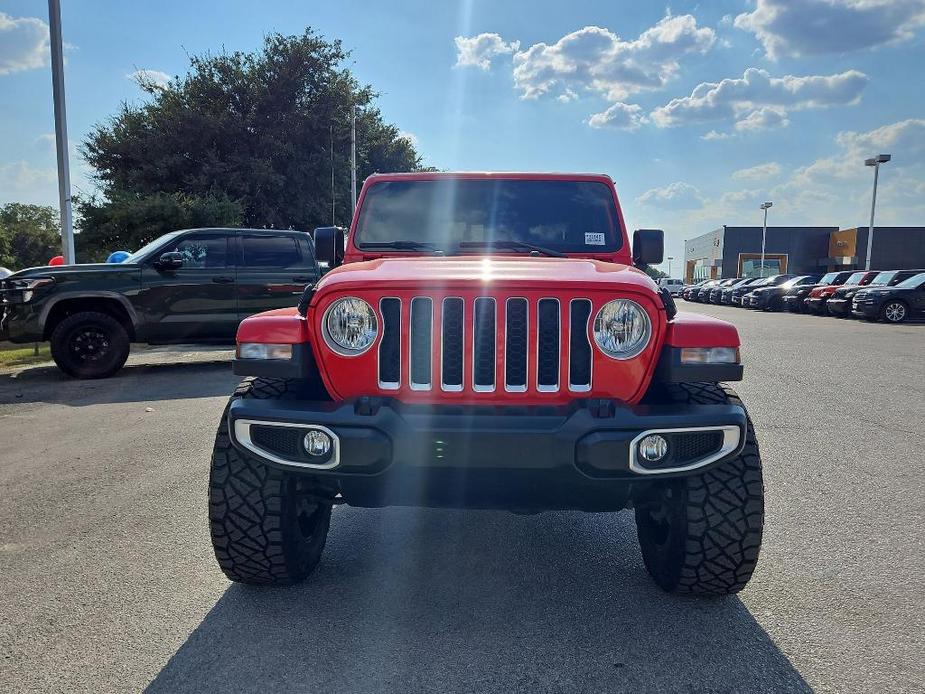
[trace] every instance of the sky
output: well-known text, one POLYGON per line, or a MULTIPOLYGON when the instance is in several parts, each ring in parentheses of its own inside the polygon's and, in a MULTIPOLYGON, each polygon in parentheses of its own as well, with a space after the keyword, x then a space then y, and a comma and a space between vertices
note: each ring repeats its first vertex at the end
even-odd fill
MULTIPOLYGON (((79 156, 79 145, 93 125, 113 116, 122 102, 138 102, 144 98, 133 77, 139 70, 156 79, 185 74, 191 54, 258 49, 266 33, 299 34, 308 26, 352 50, 350 65, 360 80, 376 88, 384 117, 414 141, 427 164, 448 170, 602 171, 614 178, 629 228, 664 228, 668 255, 683 258, 683 241, 724 225, 760 225, 762 201, 772 201, 769 225, 861 226, 868 224, 873 174, 863 159, 884 152, 894 157, 881 171, 876 223, 884 225, 924 225, 925 216, 925 0, 722 0, 661 4, 629 1, 386 0, 331 3, 215 0, 142 2, 62 0, 70 164, 75 192, 93 192, 92 172, 79 156)), ((46 2, 0 0, 0 204, 13 201, 57 205, 56 179, 46 2)))

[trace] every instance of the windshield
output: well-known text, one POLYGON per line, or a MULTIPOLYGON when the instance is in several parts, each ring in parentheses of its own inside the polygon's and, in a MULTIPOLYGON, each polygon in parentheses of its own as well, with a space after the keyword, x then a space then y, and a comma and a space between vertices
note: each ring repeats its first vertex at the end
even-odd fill
POLYGON ((839 274, 838 272, 833 272, 825 274, 818 282, 818 283, 822 285, 827 285, 831 284, 835 281, 839 274))
POLYGON ((864 272, 856 272, 851 275, 845 283, 850 285, 853 284, 859 284, 859 283, 866 273, 864 272))
POLYGON ((785 282, 780 286, 783 288, 788 289, 801 283, 805 278, 803 277, 795 277, 785 282))
POLYGON ((406 242, 432 244, 441 248, 452 248, 460 244, 485 245, 509 243, 530 244, 561 252, 598 253, 616 251, 622 246, 622 232, 610 188, 603 183, 591 181, 539 180, 444 179, 429 180, 390 181, 374 184, 367 192, 360 212, 354 244, 359 248, 381 248, 380 244, 406 242))
POLYGON ((920 273, 897 284, 896 287, 906 289, 915 289, 925 283, 925 273, 920 273))
POLYGON ((161 236, 147 244, 127 257, 122 263, 134 263, 142 261, 150 251, 169 241, 181 233, 181 231, 175 231, 161 236))
POLYGON ((897 271, 890 271, 888 272, 882 272, 875 276, 875 277, 870 284, 870 286, 884 286, 888 285, 891 280, 897 275, 897 271))

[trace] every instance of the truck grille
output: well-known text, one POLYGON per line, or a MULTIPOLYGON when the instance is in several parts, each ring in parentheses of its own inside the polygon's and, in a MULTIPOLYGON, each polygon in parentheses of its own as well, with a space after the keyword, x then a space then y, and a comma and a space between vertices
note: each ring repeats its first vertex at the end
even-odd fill
POLYGON ((378 382, 381 390, 398 390, 404 385, 415 391, 429 391, 490 393, 500 389, 510 393, 556 392, 563 388, 576 392, 591 391, 593 352, 587 332, 593 309, 590 298, 571 299, 565 311, 557 298, 543 298, 531 303, 527 298, 482 296, 471 298, 452 296, 441 298, 415 296, 409 302, 396 298, 382 298, 379 303, 383 332, 378 351, 378 382), (402 324, 408 325, 407 337, 402 334, 402 324), (471 351, 471 358, 466 359, 467 349, 471 351))

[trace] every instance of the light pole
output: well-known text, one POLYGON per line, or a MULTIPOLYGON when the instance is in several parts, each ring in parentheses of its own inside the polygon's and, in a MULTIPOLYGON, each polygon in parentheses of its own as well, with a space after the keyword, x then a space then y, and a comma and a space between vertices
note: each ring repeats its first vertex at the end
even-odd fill
POLYGON ((63 48, 61 27, 60 0, 49 0, 49 28, 53 91, 59 197, 63 256, 67 264, 76 264, 72 218, 65 102, 63 60, 63 48))
POLYGON ((764 216, 762 238, 760 277, 764 278, 765 260, 766 238, 768 209, 774 204, 769 201, 761 204, 760 207, 764 212, 764 216))
POLYGON ((871 270, 871 262, 872 246, 874 231, 874 223, 876 199, 879 170, 880 165, 891 161, 891 155, 887 154, 881 154, 876 157, 865 160, 865 166, 870 166, 874 167, 874 180, 871 209, 870 222, 868 233, 866 256, 865 266, 865 270, 871 270))
POLYGON ((672 256, 668 256, 667 258, 668 262, 668 275, 670 279, 671 277, 671 263, 674 258, 672 256))

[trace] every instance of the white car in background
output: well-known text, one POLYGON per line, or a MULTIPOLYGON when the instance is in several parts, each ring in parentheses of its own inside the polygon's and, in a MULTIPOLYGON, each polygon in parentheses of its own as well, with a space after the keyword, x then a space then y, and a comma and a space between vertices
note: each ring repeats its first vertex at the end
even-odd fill
POLYGON ((659 288, 667 288, 672 296, 679 296, 684 285, 683 280, 670 278, 661 278, 657 281, 659 288))

